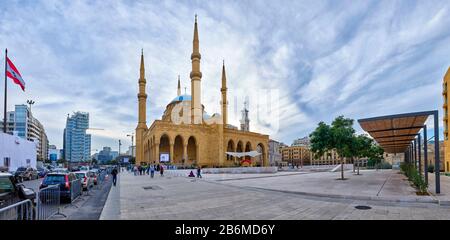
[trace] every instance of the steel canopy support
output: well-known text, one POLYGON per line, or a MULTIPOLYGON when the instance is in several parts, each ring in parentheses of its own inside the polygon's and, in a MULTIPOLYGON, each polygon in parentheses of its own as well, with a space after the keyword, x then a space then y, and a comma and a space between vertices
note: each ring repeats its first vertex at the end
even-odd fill
POLYGON ((421 156, 421 135, 419 132, 418 137, 418 164, 419 174, 422 175, 421 169, 422 171, 421 156))
POLYGON ((436 194, 439 194, 440 192, 440 160, 439 141, 439 126, 438 111, 434 111, 434 115, 433 113, 434 119, 434 127, 435 155, 435 180, 436 194))
POLYGON ((426 184, 428 185, 428 153, 427 144, 428 146, 427 139, 427 127, 425 124, 424 129, 424 162, 424 176, 426 184))

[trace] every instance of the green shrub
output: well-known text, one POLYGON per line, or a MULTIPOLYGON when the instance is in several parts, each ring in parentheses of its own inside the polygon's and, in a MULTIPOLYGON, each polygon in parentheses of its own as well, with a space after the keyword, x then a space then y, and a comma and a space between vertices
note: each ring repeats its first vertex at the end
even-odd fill
POLYGON ((409 164, 403 163, 399 165, 402 172, 408 179, 410 181, 416 186, 419 191, 419 192, 423 193, 427 192, 427 188, 428 186, 424 179, 420 174, 416 168, 413 164, 409 164))
POLYGON ((428 169, 427 169, 429 173, 434 173, 435 169, 434 165, 428 165, 428 169))

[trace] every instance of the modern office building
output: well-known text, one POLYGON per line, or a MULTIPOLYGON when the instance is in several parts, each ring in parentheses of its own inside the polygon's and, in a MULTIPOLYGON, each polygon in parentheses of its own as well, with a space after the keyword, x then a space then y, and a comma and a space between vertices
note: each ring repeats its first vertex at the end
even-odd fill
POLYGON ((449 67, 446 74, 445 75, 443 81, 443 101, 444 99, 443 107, 443 111, 444 133, 444 162, 445 160, 444 167, 446 172, 450 172, 450 142, 448 134, 449 129, 448 127, 449 123, 449 119, 448 104, 450 95, 448 93, 448 84, 450 81, 450 67, 449 67))
MULTIPOLYGON (((9 134, 16 135, 27 140, 32 141, 36 144, 36 152, 38 160, 44 160, 48 159, 48 139, 44 127, 40 122, 40 121, 33 117, 32 113, 27 105, 21 104, 23 105, 15 105, 15 111, 11 111, 7 113, 7 133, 9 134)), ((0 123, 3 125, 3 122, 0 123)))
POLYGON ((116 159, 119 155, 117 151, 112 151, 110 147, 103 147, 103 151, 102 149, 96 156, 96 160, 97 159, 99 164, 104 164, 108 162, 109 161, 116 159))
POLYGON ((61 150, 59 149, 54 145, 50 145, 49 148, 48 159, 51 161, 56 161, 60 159, 61 159, 62 155, 61 157, 61 150))
POLYGON ((136 146, 129 146, 129 149, 127 150, 125 154, 130 156, 135 157, 136 155, 135 156, 136 150, 136 146))
POLYGON ((86 133, 86 131, 89 127, 89 113, 81 112, 75 112, 72 116, 68 116, 66 122, 66 127, 64 130, 64 138, 63 142, 64 146, 64 157, 66 161, 73 162, 78 162, 89 161, 91 158, 90 154, 91 150, 91 135, 86 133))

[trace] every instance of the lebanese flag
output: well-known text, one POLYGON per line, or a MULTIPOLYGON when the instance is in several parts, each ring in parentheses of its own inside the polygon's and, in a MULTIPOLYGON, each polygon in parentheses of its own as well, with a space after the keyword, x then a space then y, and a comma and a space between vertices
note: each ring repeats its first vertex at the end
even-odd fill
POLYGON ((25 90, 25 83, 21 76, 21 75, 10 59, 7 56, 6 58, 7 62, 6 71, 6 76, 10 78, 17 84, 21 87, 24 92, 25 90))

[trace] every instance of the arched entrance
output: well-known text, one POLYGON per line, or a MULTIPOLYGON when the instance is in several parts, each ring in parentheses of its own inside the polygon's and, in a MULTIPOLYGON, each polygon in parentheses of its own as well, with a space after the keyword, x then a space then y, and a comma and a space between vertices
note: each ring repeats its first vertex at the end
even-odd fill
POLYGON ((175 138, 174 143, 174 149, 173 164, 181 165, 185 164, 183 162, 184 158, 183 153, 183 138, 179 135, 178 134, 175 138))
MULTIPOLYGON (((230 139, 228 142, 227 146, 227 150, 225 151, 229 152, 233 152, 235 151, 234 147, 234 143, 233 140, 230 139)), ((227 154, 226 157, 227 161, 233 161, 233 156, 227 154)))
POLYGON ((156 156, 156 157, 157 162, 159 162, 161 158, 159 157, 163 154, 171 155, 170 154, 170 140, 168 136, 169 135, 163 134, 160 139, 159 150, 159 156, 156 156))
MULTIPOLYGON (((252 151, 251 143, 249 142, 247 142, 245 148, 245 152, 249 152, 252 151)), ((244 156, 243 158, 244 162, 248 162, 248 163, 252 164, 252 158, 249 156, 244 156)))
POLYGON ((264 166, 265 158, 265 149, 263 144, 259 143, 256 147, 256 151, 262 154, 259 154, 261 155, 255 157, 255 165, 259 167, 262 166, 264 166))
MULTIPOLYGON (((243 145, 242 141, 238 141, 236 149, 236 152, 243 152, 243 145)), ((242 163, 243 157, 236 157, 236 159, 239 164, 239 165, 243 165, 243 161, 242 163)))
POLYGON ((197 163, 197 158, 198 160, 197 153, 197 143, 196 139, 192 136, 190 138, 189 136, 187 147, 187 159, 186 163, 187 165, 191 165, 195 163, 197 163))

